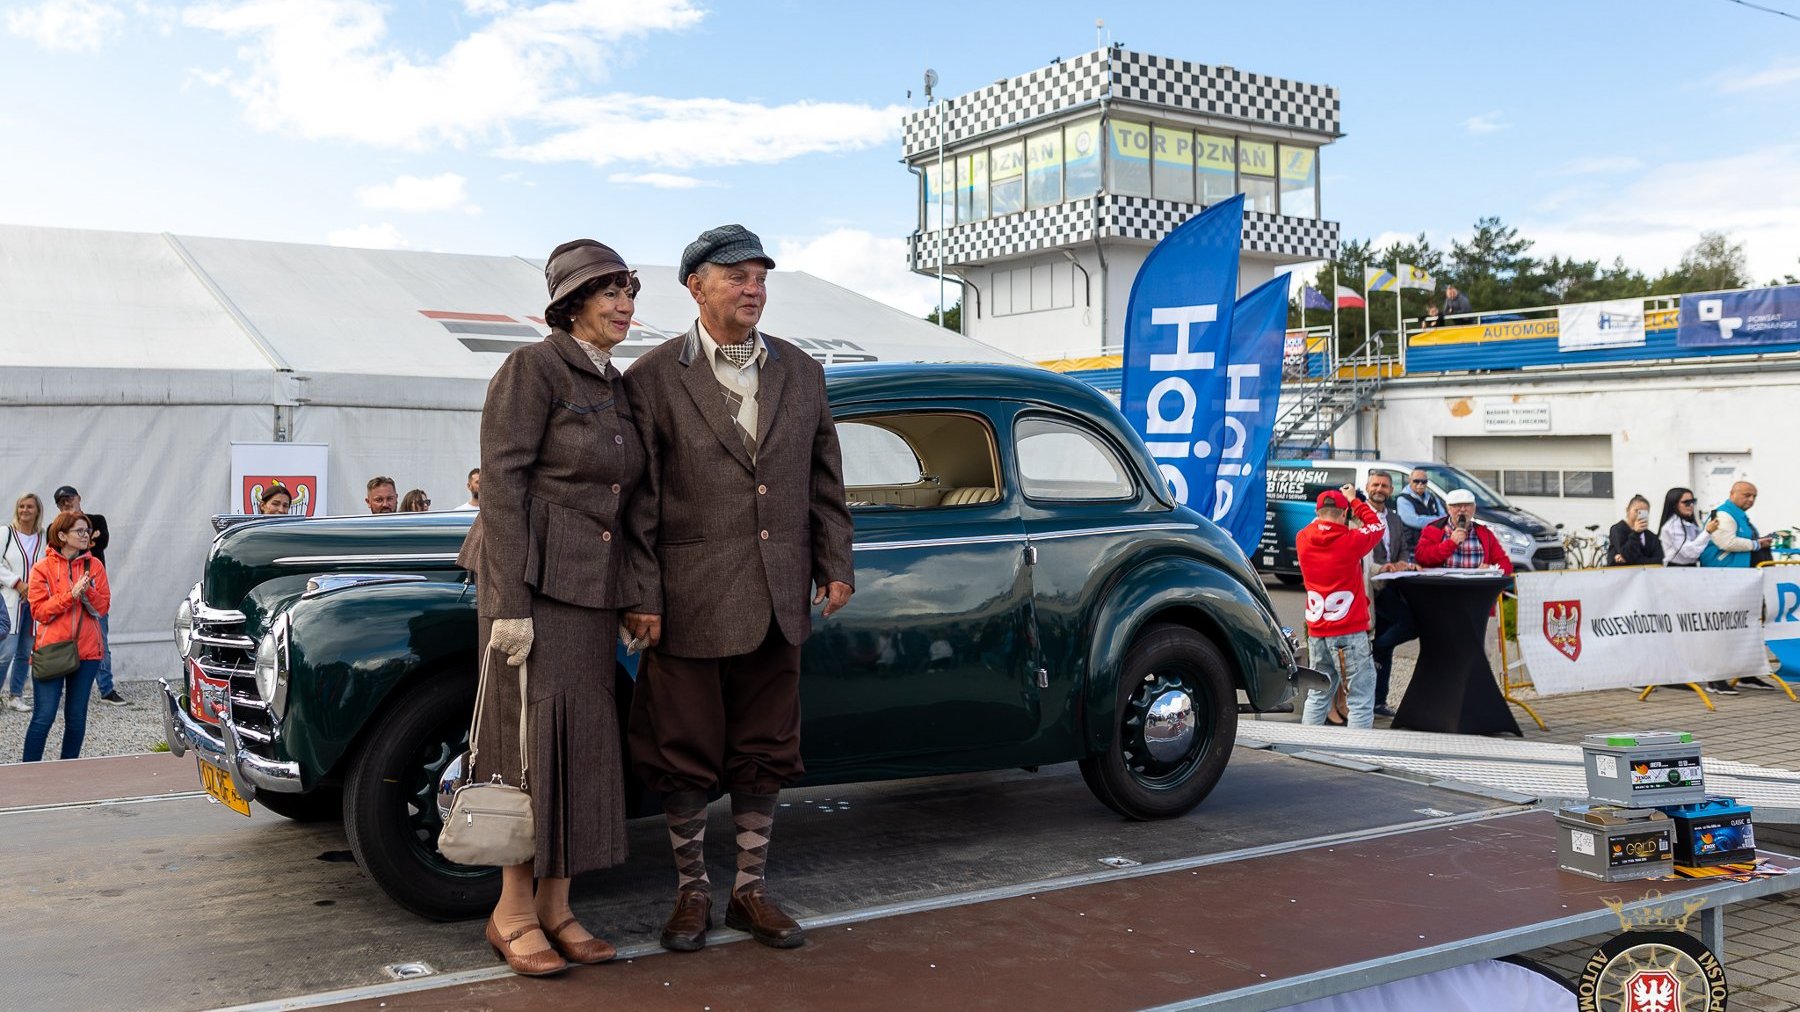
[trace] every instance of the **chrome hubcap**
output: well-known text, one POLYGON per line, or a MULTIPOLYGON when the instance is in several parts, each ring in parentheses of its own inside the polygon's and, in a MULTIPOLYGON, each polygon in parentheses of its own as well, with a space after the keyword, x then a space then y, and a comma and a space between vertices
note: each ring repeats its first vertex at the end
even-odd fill
POLYGON ((1193 699, 1184 688, 1175 688, 1164 691, 1153 699, 1146 708, 1143 732, 1145 747, 1151 758, 1160 763, 1173 763, 1187 755, 1196 736, 1193 699))

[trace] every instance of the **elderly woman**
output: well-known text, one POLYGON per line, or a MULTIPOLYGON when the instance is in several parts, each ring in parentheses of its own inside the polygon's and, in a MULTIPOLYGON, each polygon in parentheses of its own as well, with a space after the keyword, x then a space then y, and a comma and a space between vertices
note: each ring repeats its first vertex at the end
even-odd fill
POLYGON ((74 672, 55 679, 42 679, 35 681, 32 714, 24 741, 23 762, 40 762, 59 705, 63 706, 65 720, 59 758, 78 759, 84 741, 90 692, 99 673, 104 646, 100 620, 110 612, 110 589, 104 565, 89 552, 95 527, 86 513, 62 512, 51 523, 44 536, 49 551, 32 567, 28 584, 29 607, 36 623, 34 649, 73 641, 79 662, 74 672))
POLYGON ((428 512, 432 501, 424 490, 416 488, 408 491, 403 497, 399 507, 399 512, 428 512))
POLYGON ((534 862, 503 868, 502 895, 485 929, 488 941, 517 974, 544 975, 562 971, 570 963, 598 963, 614 958, 614 947, 592 936, 575 918, 568 899, 572 875, 621 863, 626 855, 620 740, 616 717, 614 650, 620 612, 640 602, 621 574, 620 516, 644 469, 643 451, 610 350, 627 336, 640 283, 615 252, 592 239, 559 245, 547 263, 549 337, 510 353, 489 385, 481 423, 482 503, 459 560, 476 575, 480 641, 485 645, 483 716, 471 763, 473 780, 499 775, 514 785, 521 772, 519 677, 527 682, 527 791, 533 798, 536 851, 534 862))
POLYGON ((0 607, 5 608, 8 632, 0 633, 0 700, 10 709, 22 712, 32 709, 23 697, 33 639, 33 624, 26 597, 30 570, 44 554, 42 500, 34 493, 26 492, 15 500, 12 521, 0 534, 0 607))
POLYGON ((272 481, 262 492, 258 507, 258 515, 273 516, 287 516, 293 499, 290 490, 279 481, 272 481))

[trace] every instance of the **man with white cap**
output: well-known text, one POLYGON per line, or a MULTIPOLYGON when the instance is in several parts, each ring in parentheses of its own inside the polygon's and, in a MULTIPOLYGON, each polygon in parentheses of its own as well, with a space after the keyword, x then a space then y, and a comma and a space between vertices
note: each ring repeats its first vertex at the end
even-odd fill
POLYGON ((1445 495, 1448 516, 1434 521, 1423 527, 1414 558, 1421 568, 1497 569, 1509 575, 1514 571, 1509 557, 1495 535, 1475 519, 1476 509, 1474 494, 1466 489, 1455 489, 1445 495))

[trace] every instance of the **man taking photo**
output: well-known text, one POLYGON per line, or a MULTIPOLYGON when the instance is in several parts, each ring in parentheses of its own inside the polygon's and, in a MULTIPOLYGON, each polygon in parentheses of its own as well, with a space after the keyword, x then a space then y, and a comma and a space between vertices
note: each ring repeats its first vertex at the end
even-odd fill
MULTIPOLYGON (((1316 520, 1297 533, 1296 550, 1306 592, 1306 619, 1312 667, 1339 677, 1347 695, 1345 722, 1352 728, 1372 727, 1375 672, 1369 639, 1370 613, 1363 559, 1387 535, 1383 517, 1372 509, 1351 483, 1338 489, 1321 492, 1316 501, 1316 520), (1347 514, 1352 508, 1363 526, 1354 530, 1346 525, 1347 514)), ((1309 690, 1301 720, 1308 725, 1324 724, 1335 696, 1322 690, 1309 690)))

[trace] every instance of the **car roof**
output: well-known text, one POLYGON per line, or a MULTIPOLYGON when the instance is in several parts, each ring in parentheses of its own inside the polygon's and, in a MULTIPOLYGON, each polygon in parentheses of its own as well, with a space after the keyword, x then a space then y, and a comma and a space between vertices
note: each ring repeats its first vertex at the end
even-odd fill
POLYGON ((1354 458, 1296 458, 1270 461, 1270 466, 1276 466, 1294 468, 1301 467, 1346 466, 1385 470, 1408 470, 1422 466, 1444 466, 1433 462, 1422 463, 1397 460, 1366 460, 1354 458))
POLYGON ((1094 386, 1061 374, 1035 367, 976 363, 872 363, 835 365, 825 370, 829 398, 836 404, 871 399, 970 398, 993 398, 1043 401, 1086 413, 1099 409, 1105 415, 1117 411, 1110 400, 1094 386))

